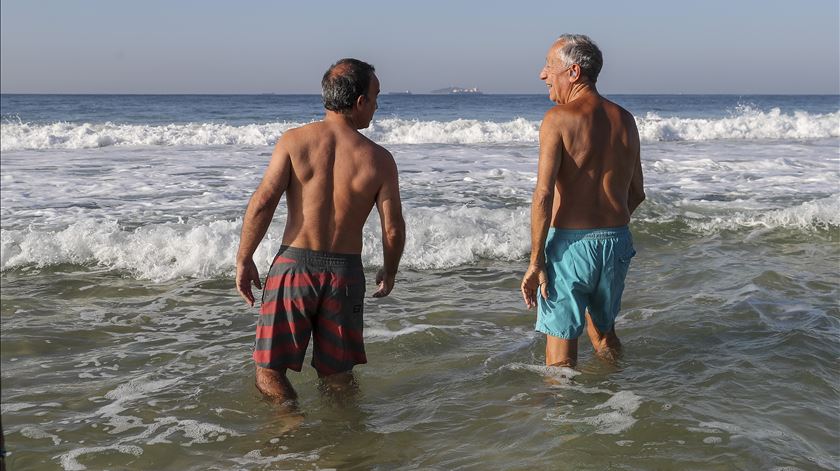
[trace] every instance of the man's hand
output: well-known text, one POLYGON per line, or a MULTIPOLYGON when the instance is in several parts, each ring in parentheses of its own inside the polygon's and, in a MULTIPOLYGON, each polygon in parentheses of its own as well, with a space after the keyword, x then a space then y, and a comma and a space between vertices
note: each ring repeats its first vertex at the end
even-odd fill
POLYGON ((378 298, 388 296, 392 290, 394 286, 395 282, 395 275, 391 275, 387 273, 384 269, 380 269, 377 274, 375 279, 378 289, 373 295, 374 298, 378 298))
POLYGON ((257 267, 251 258, 250 258, 245 261, 237 263, 236 282, 237 289, 240 295, 250 306, 254 305, 255 299, 252 292, 251 283, 253 283, 258 289, 262 289, 260 278, 257 267))
POLYGON ((543 299, 548 299, 548 293, 547 278, 544 266, 540 265, 531 265, 524 276, 521 285, 521 290, 525 304, 529 310, 537 305, 537 291, 540 289, 543 299))

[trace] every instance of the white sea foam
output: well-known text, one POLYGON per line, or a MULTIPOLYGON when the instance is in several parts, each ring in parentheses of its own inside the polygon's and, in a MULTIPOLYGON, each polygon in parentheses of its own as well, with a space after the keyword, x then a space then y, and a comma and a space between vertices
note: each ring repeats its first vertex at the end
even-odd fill
POLYGON ((178 420, 173 417, 168 417, 164 419, 156 419, 156 421, 161 421, 169 426, 162 432, 148 441, 149 444, 164 443, 173 443, 168 439, 174 434, 181 434, 190 441, 185 442, 179 438, 176 442, 180 443, 184 446, 190 446, 197 443, 206 443, 223 441, 229 436, 236 436, 240 435, 227 428, 214 424, 204 423, 193 420, 178 420))
POLYGON ((777 108, 764 112, 747 108, 732 117, 709 119, 673 117, 663 118, 651 112, 636 121, 642 141, 699 141, 723 139, 812 139, 840 137, 840 112, 821 114, 812 114, 800 111, 785 115, 777 108))
POLYGON ((59 445, 62 441, 58 436, 47 432, 37 427, 28 426, 21 429, 20 432, 22 436, 32 439, 51 439, 54 445, 59 445))
POLYGON ((840 226, 840 194, 814 201, 808 201, 794 207, 767 211, 751 212, 738 212, 724 216, 687 220, 688 225, 694 230, 705 233, 715 233, 725 230, 736 230, 744 228, 764 228, 768 229, 783 228, 790 228, 803 230, 826 229, 840 226))
POLYGON ((39 406, 37 404, 27 403, 5 403, 0 406, 0 413, 5 414, 12 412, 15 412, 26 409, 35 407, 39 406))
POLYGON ((425 121, 390 118, 373 122, 371 127, 365 133, 376 142, 395 144, 422 144, 433 143, 456 144, 509 143, 520 142, 536 142, 539 137, 539 130, 540 122, 518 118, 511 121, 501 123, 466 119, 460 119, 452 121, 425 121))
MULTIPOLYGON (((564 391, 563 402, 568 403, 571 394, 598 395, 609 395, 608 399, 602 403, 585 409, 577 405, 571 408, 563 407, 547 416, 547 420, 565 423, 582 423, 593 427, 593 432, 597 434, 618 434, 627 430, 635 424, 637 420, 633 415, 642 404, 642 398, 631 391, 623 391, 613 392, 608 389, 584 387, 571 382, 559 383, 556 387, 564 391)), ((577 404, 590 399, 582 399, 571 401, 577 404)))
POLYGON ((518 370, 525 370, 558 380, 568 381, 581 373, 571 368, 554 366, 536 365, 516 362, 518 363, 510 363, 502 366, 501 369, 518 370))
MULTIPOLYGON (((140 278, 160 281, 182 277, 208 277, 232 274, 241 221, 216 221, 195 226, 187 224, 154 224, 132 229, 123 228, 114 220, 85 219, 60 230, 46 230, 30 228, 17 230, 0 229, 0 266, 3 270, 27 266, 43 267, 66 263, 82 265, 96 265, 129 272, 140 278)), ((463 207, 454 209, 440 208, 420 208, 405 216, 410 230, 402 265, 414 269, 445 268, 474 262, 482 258, 516 260, 526 255, 528 245, 527 212, 463 207)), ((365 229, 364 261, 368 264, 381 264, 381 244, 376 221, 372 221, 365 229)), ((281 244, 275 239, 267 239, 254 256, 260 267, 265 267, 281 244)))
POLYGON ((419 332, 424 332, 431 329, 448 328, 453 328, 450 326, 439 326, 424 324, 415 324, 396 330, 391 330, 386 328, 374 327, 369 327, 365 329, 365 341, 369 342, 388 341, 394 338, 419 332))
POLYGON ((136 456, 140 456, 143 452, 142 447, 131 445, 115 445, 111 446, 89 447, 78 448, 58 456, 60 463, 64 470, 71 471, 80 471, 88 469, 77 460, 81 456, 86 454, 99 453, 110 451, 115 451, 136 456))
POLYGON ((37 124, 8 122, 0 124, 0 150, 5 151, 25 149, 81 149, 114 146, 208 146, 231 145, 266 146, 271 145, 283 132, 304 123, 272 123, 235 126, 216 123, 199 123, 156 125, 101 123, 97 124, 59 122, 47 124, 37 124))
POLYGON ((641 406, 641 398, 637 395, 630 391, 619 391, 604 403, 594 407, 595 410, 608 409, 612 410, 590 417, 586 417, 582 421, 596 427, 596 433, 603 434, 614 434, 622 432, 630 428, 637 420, 631 415, 641 406))
MULTIPOLYGON (((278 122, 258 124, 232 125, 221 123, 196 123, 156 125, 105 123, 78 123, 60 122, 41 124, 6 121, 0 125, 0 150, 5 151, 28 149, 81 149, 114 146, 223 146, 227 145, 270 146, 286 130, 306 124, 302 122, 278 122)), ((777 108, 766 112, 743 108, 738 114, 723 118, 709 118, 661 117, 652 112, 636 119, 642 141, 700 141, 724 139, 814 139, 840 137, 840 112, 821 114, 803 112, 783 113, 777 108)), ((450 121, 426 121, 395 118, 376 119, 364 133, 376 141, 385 144, 457 144, 534 143, 538 141, 540 122, 518 118, 504 122, 458 119, 450 121)))
MULTIPOLYGON (((55 230, 44 228, 0 229, 0 270, 68 264, 98 266, 129 273, 137 278, 162 281, 186 277, 207 278, 232 275, 242 221, 221 220, 208 222, 151 224, 132 229, 123 227, 116 221, 87 218, 55 230)), ((401 266, 417 270, 444 269, 474 263, 482 259, 512 261, 523 260, 530 249, 528 211, 521 209, 464 207, 414 208, 406 211, 407 243, 401 266)), ((724 216, 685 216, 678 213, 638 219, 643 224, 669 223, 677 219, 684 221, 692 231, 705 234, 731 230, 779 229, 783 228, 807 231, 840 227, 840 194, 788 208, 765 211, 740 211, 724 216)), ((375 215, 364 229, 363 261, 368 267, 381 264, 381 240, 375 215)), ((280 246, 279 230, 273 230, 260 246, 254 258, 261 270, 265 269, 280 246)))
POLYGON ((258 466, 263 468, 271 465, 275 463, 282 463, 288 466, 289 463, 300 461, 310 463, 317 461, 320 457, 319 451, 313 451, 306 453, 277 453, 273 451, 268 451, 266 456, 263 455, 261 450, 253 450, 240 457, 231 458, 232 461, 244 467, 243 469, 254 469, 258 466))

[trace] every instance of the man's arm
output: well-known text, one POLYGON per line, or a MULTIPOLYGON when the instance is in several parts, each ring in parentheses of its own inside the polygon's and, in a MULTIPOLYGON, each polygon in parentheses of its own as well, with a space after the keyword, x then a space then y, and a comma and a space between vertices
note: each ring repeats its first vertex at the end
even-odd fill
POLYGON ((628 194, 628 208, 631 215, 646 197, 644 190, 642 169, 639 151, 637 147, 636 162, 633 176, 630 183, 628 194))
POLYGON ((560 125, 556 109, 551 109, 544 117, 540 131, 540 146, 537 181, 532 200, 531 217, 531 254, 529 267, 522 281, 521 289, 526 306, 530 308, 536 306, 536 290, 542 285, 542 294, 545 299, 548 294, 547 290, 545 270, 544 247, 551 220, 551 216, 555 187, 562 160, 562 136, 560 132, 560 125))
POLYGON ((288 186, 291 173, 291 164, 290 155, 284 144, 284 140, 281 136, 276 145, 271 160, 260 184, 250 200, 244 216, 239 248, 236 258, 236 284, 238 292, 249 305, 253 306, 255 302, 250 283, 256 284, 257 288, 262 288, 258 271, 252 257, 268 228, 280 199, 288 186))
POLYGON ((397 168, 392 156, 387 152, 387 174, 376 198, 376 204, 381 223, 383 249, 384 255, 384 266, 378 273, 375 280, 379 289, 374 293, 372 297, 383 297, 388 295, 394 287, 395 278, 405 242, 405 225, 402 214, 397 168))

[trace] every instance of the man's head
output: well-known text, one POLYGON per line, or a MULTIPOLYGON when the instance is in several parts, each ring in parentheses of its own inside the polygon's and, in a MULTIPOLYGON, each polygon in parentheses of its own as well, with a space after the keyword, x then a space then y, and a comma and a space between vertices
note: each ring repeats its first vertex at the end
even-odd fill
POLYGON ((368 127, 377 108, 377 97, 379 93, 379 83, 373 66, 357 59, 346 58, 338 61, 327 70, 322 79, 322 99, 327 110, 343 114, 351 118, 359 129, 368 127))
POLYGON ((554 43, 549 50, 546 59, 546 63, 540 74, 540 79, 546 82, 549 89, 549 98, 556 103, 564 103, 570 89, 575 83, 584 83, 595 84, 603 64, 602 53, 596 44, 587 35, 562 34, 554 43))

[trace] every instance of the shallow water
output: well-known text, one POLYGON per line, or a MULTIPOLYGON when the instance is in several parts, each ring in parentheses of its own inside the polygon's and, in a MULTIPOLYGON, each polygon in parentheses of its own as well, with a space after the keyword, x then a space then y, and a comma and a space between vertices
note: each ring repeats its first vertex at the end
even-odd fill
MULTIPOLYGON (((836 113, 836 105, 796 102, 809 113, 800 129, 823 129, 816 138, 791 138, 785 120, 769 112, 742 112, 736 124, 708 114, 694 99, 654 97, 645 109, 684 120, 659 129, 683 130, 681 139, 645 141, 643 155, 648 197, 631 223, 636 249, 617 329, 626 353, 616 367, 594 357, 586 339, 581 340, 581 362, 576 370, 543 367, 544 338, 533 332, 535 312, 524 310, 518 288, 528 254, 528 206, 535 176, 536 142, 502 133, 487 122, 516 123, 513 116, 473 116, 485 125, 429 121, 447 116, 421 116, 420 123, 443 136, 424 143, 399 142, 430 135, 404 122, 384 135, 400 166, 409 238, 397 287, 389 298, 366 301, 365 335, 369 364, 355 368, 356 390, 337 394, 322 387, 308 363, 290 378, 300 394, 301 424, 261 397, 253 385, 252 351, 257 310, 247 308, 232 288, 232 266, 243 207, 261 174, 270 146, 234 143, 178 144, 189 130, 177 127, 171 142, 67 148, 60 131, 53 147, 39 148, 43 135, 2 153, 0 353, 3 422, 10 469, 566 469, 836 469, 840 454, 840 285, 840 207, 837 126, 826 128, 821 113, 836 113), (732 134, 727 140, 694 133, 690 119, 711 119, 732 134), (736 136, 743 125, 749 130, 780 128, 778 139, 736 136), (440 130, 448 126, 468 137, 479 128, 480 142, 458 143, 440 130)), ((366 228, 364 257, 370 281, 381 258, 375 216, 366 228)), ((276 248, 285 212, 282 208, 256 258, 263 275, 276 248)))
POLYGON ((634 260, 618 330, 627 350, 618 368, 605 365, 583 347, 579 372, 540 366, 545 341, 533 332, 534 314, 521 308, 517 288, 523 264, 487 261, 448 270, 404 272, 392 297, 366 303, 366 336, 369 364, 356 368, 358 393, 338 395, 320 390, 312 368, 291 375, 305 419, 299 429, 284 433, 285 419, 253 387, 250 353, 256 312, 239 304, 227 279, 150 284, 108 272, 64 267, 3 275, 3 417, 8 436, 10 469, 80 468, 189 469, 308 469, 337 467, 443 469, 492 465, 498 470, 560 463, 593 469, 619 464, 630 469, 664 468, 753 469, 793 466, 803 469, 832 469, 837 456, 838 317, 836 271, 840 258, 836 236, 818 232, 807 242, 784 244, 790 251, 812 253, 806 258, 774 253, 772 240, 763 236, 746 245, 739 236, 702 240, 651 237, 644 226, 635 230, 639 256, 634 260), (713 270, 701 261, 724 249, 732 261, 713 270))

